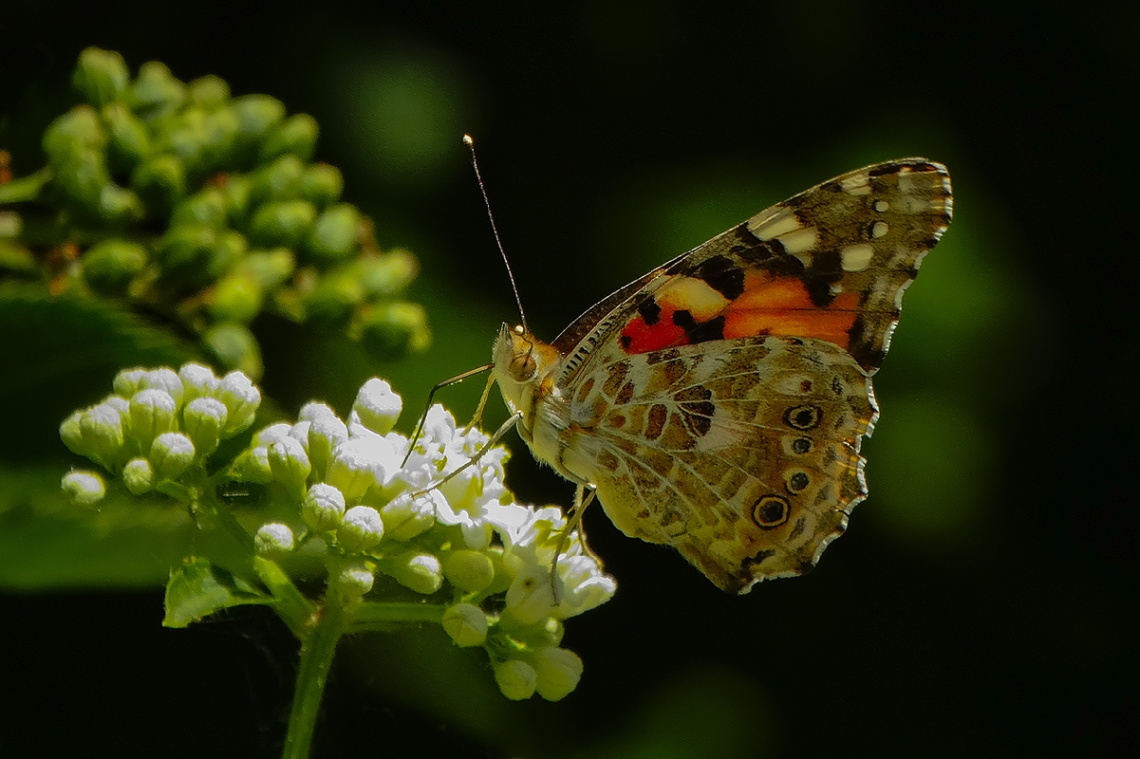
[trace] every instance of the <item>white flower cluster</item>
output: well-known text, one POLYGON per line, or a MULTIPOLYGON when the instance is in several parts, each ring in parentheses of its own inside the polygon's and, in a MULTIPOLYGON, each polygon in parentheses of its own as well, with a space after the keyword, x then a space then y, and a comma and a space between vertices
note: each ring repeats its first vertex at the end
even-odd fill
MULTIPOLYGON (((608 601, 617 587, 576 535, 564 538, 566 519, 559 508, 518 505, 504 485, 505 448, 488 446, 489 437, 480 430, 459 428, 451 414, 438 404, 428 411, 421 435, 409 451, 409 439, 392 430, 403 403, 385 381, 372 378, 361 388, 346 421, 322 402, 304 405, 295 424, 277 423, 260 430, 228 470, 229 478, 268 486, 275 520, 261 525, 254 536, 253 549, 266 559, 279 559, 300 551, 326 559, 332 591, 344 604, 391 599, 399 586, 434 599, 443 611, 441 624, 458 646, 483 646, 490 655, 499 687, 508 698, 560 699, 576 687, 583 665, 573 652, 560 648, 562 621, 608 601)), ((174 479, 215 449, 219 441, 249 427, 260 396, 244 376, 234 372, 219 380, 206 368, 190 363, 180 370, 128 371, 115 378, 116 395, 69 418, 60 429, 68 446, 121 476, 132 493, 147 492, 159 479, 174 479)), ((72 472, 63 484, 78 503, 102 498, 104 484, 94 472, 72 472)))
POLYGON ((336 580, 343 595, 365 594, 382 574, 418 594, 433 595, 449 584, 451 602, 441 622, 458 646, 484 646, 493 658, 497 681, 506 696, 518 699, 538 694, 553 701, 573 691, 581 674, 581 662, 572 652, 559 648, 562 621, 608 601, 617 586, 576 536, 562 540, 566 519, 557 507, 535 508, 514 503, 503 481, 506 450, 498 446, 485 450, 490 438, 480 430, 460 430, 451 414, 437 404, 428 411, 422 432, 411 451, 407 437, 391 430, 403 404, 386 382, 373 378, 361 388, 347 421, 340 420, 330 408, 317 402, 304 406, 295 424, 275 424, 259 432, 236 468, 243 479, 283 487, 299 505, 300 524, 269 523, 259 529, 257 547, 268 556, 290 552, 316 537, 345 562, 336 580), (556 578, 550 578, 555 555, 561 546, 556 578))
MULTIPOLYGON (((259 391, 242 372, 234 371, 220 378, 204 365, 187 363, 177 372, 168 368, 150 370, 139 368, 121 371, 112 382, 115 393, 94 406, 73 413, 59 427, 63 442, 74 452, 96 462, 107 471, 120 476, 128 490, 137 496, 150 491, 163 480, 174 480, 215 451, 220 441, 237 435, 251 426, 261 400, 259 391)), ((102 498, 106 487, 99 472, 77 469, 64 477, 63 488, 79 503, 94 503, 102 498)))

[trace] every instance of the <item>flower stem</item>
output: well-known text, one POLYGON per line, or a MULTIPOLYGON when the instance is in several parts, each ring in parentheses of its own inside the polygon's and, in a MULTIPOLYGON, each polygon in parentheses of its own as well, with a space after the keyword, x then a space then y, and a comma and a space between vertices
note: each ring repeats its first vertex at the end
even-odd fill
POLYGON ((11 203, 34 200, 38 197, 41 189, 53 176, 51 169, 45 167, 32 174, 11 181, 0 186, 0 203, 11 203))
POLYGON ((323 611, 301 644, 300 660, 288 730, 282 755, 283 759, 305 759, 309 756, 316 722, 324 690, 339 640, 344 632, 348 618, 340 599, 331 591, 326 597, 323 611))

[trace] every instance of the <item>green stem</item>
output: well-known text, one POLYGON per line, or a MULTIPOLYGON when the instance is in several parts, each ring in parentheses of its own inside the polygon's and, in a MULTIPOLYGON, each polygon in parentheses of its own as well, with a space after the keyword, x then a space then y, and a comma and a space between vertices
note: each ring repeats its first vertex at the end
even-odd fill
POLYGON ((339 640, 345 631, 349 618, 340 599, 331 591, 326 597, 324 607, 316 622, 302 642, 299 667, 287 734, 282 755, 283 759, 305 759, 309 757, 316 722, 324 690, 339 640))

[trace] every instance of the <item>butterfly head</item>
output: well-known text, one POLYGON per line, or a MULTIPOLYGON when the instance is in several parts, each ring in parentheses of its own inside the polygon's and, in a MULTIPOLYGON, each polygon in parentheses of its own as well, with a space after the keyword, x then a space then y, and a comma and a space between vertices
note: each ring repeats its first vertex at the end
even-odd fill
POLYGON ((513 326, 503 323, 493 348, 493 372, 504 398, 512 409, 524 412, 524 422, 529 419, 536 400, 542 395, 551 391, 554 383, 554 372, 561 358, 555 348, 538 340, 521 325, 513 326))

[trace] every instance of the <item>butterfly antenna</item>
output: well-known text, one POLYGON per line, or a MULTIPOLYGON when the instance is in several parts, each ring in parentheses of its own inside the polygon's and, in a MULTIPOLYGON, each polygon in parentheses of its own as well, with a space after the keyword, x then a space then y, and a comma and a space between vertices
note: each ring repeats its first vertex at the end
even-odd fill
POLYGON ((524 329, 529 333, 517 285, 506 254, 492 213, 489 198, 481 174, 476 157, 473 138, 468 134, 464 134, 463 142, 468 150, 471 162, 484 202, 496 244, 503 260, 519 311, 521 323, 524 329))

